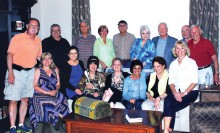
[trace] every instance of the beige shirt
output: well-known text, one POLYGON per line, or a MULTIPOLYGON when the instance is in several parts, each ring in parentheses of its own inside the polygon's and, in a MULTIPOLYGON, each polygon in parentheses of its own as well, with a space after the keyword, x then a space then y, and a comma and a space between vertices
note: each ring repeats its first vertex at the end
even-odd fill
POLYGON ((130 59, 130 50, 134 42, 135 38, 135 36, 133 34, 129 33, 128 32, 125 36, 121 36, 121 34, 119 33, 115 35, 114 34, 113 40, 113 44, 116 56, 117 57, 121 58, 122 60, 126 59, 130 59))

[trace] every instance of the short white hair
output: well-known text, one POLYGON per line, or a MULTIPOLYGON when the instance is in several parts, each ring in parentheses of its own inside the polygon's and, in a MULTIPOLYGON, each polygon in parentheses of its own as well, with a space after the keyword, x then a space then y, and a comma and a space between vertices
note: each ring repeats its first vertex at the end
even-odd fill
POLYGON ((142 34, 145 29, 150 35, 150 30, 148 26, 146 25, 142 25, 140 28, 140 36, 142 34))

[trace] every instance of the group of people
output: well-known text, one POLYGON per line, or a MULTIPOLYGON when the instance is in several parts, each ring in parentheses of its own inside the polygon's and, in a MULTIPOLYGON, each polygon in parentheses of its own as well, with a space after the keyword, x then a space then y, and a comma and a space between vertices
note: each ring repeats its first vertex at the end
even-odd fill
POLYGON ((74 112, 74 103, 79 97, 84 96, 109 102, 111 107, 115 107, 116 102, 120 102, 124 105, 126 109, 147 110, 155 110, 163 112, 165 125, 164 132, 168 133, 173 130, 175 121, 175 113, 180 110, 186 107, 197 99, 198 93, 198 84, 203 84, 205 81, 205 75, 207 72, 212 76, 210 81, 219 84, 219 66, 217 56, 213 46, 211 42, 201 36, 202 32, 199 26, 194 25, 190 27, 188 25, 184 25, 181 30, 183 39, 179 41, 175 38, 168 35, 168 29, 167 24, 163 22, 158 25, 158 30, 159 36, 150 39, 150 30, 148 26, 144 25, 140 27, 140 34, 141 38, 137 38, 132 34, 127 32, 128 26, 127 22, 123 20, 118 22, 118 28, 120 33, 114 35, 113 40, 107 38, 108 30, 107 26, 102 25, 97 29, 100 36, 98 39, 93 35, 89 33, 89 26, 85 20, 81 21, 79 24, 81 34, 73 38, 73 44, 70 46, 69 42, 61 36, 61 27, 57 24, 51 25, 51 36, 42 41, 37 37, 40 27, 39 21, 32 17, 26 25, 27 29, 25 33, 15 35, 11 40, 7 54, 7 62, 8 70, 6 76, 5 87, 4 91, 5 99, 9 101, 10 132, 14 133, 18 130, 22 131, 29 132, 30 128, 23 123, 29 107, 30 121, 35 128, 39 122, 43 122, 43 127, 42 131, 50 133, 50 123, 59 131, 64 130, 61 119, 69 113, 67 99, 73 99, 72 109, 74 112), (19 123, 17 128, 15 124, 17 112, 17 101, 21 101, 19 109, 19 123), (107 68, 112 68, 112 73, 106 74, 102 71, 107 68), (123 67, 130 69, 130 74, 123 71, 123 67), (144 69, 151 69, 148 73, 141 71, 144 69), (212 62, 214 65, 214 72, 211 68, 212 62), (37 60, 41 63, 36 66, 37 60))

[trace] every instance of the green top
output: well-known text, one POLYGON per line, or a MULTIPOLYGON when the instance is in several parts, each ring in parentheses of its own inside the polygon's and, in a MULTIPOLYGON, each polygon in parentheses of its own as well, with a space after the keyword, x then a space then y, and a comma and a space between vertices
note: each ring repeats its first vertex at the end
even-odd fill
POLYGON ((113 41, 111 39, 107 38, 106 39, 106 43, 105 45, 102 38, 98 38, 95 42, 94 44, 93 51, 93 55, 98 57, 99 59, 100 60, 104 62, 107 67, 111 67, 112 61, 115 56, 115 53, 113 45, 113 41))

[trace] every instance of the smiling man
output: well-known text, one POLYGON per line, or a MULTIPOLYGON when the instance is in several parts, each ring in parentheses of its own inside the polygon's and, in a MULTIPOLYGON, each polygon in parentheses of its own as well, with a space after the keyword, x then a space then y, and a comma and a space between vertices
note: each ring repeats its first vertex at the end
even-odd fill
POLYGON ((39 60, 42 53, 42 50, 41 41, 39 37, 37 37, 37 34, 40 28, 40 24, 38 20, 34 18, 31 18, 26 26, 27 29, 25 33, 18 34, 16 35, 11 39, 9 47, 7 53, 7 64, 8 70, 6 76, 5 83, 5 87, 4 91, 5 97, 4 99, 9 100, 9 109, 10 125, 11 125, 10 129, 10 133, 16 133, 16 124, 15 126, 17 111, 17 101, 21 101, 20 107, 19 110, 19 124, 17 130, 21 132, 31 132, 28 128, 24 123, 24 122, 28 107, 28 98, 33 96, 34 91, 33 84, 34 74, 35 70, 34 68, 37 62, 37 58, 39 60))
POLYGON ((169 68, 170 63, 176 58, 173 56, 172 49, 173 48, 175 43, 177 40, 177 39, 173 37, 168 35, 168 27, 166 23, 162 22, 158 25, 158 30, 159 36, 154 37, 152 40, 154 43, 156 47, 156 56, 160 56, 164 58, 166 61, 168 69, 169 68))
POLYGON ((191 58, 195 60, 198 66, 199 78, 199 82, 200 84, 204 84, 205 82, 205 75, 208 73, 213 76, 210 77, 210 83, 216 82, 214 83, 219 84, 220 84, 219 77, 219 65, 218 60, 215 49, 214 48, 212 42, 207 39, 206 39, 201 36, 202 32, 201 28, 200 27, 196 25, 192 25, 190 28, 190 31, 192 39, 188 42, 188 45, 190 49, 191 54, 190 55, 191 58), (212 68, 212 66, 211 68, 212 62, 214 65, 214 73, 212 68))
POLYGON ((42 48, 43 52, 50 52, 52 54, 53 58, 53 60, 56 66, 60 69, 61 66, 66 63, 69 58, 67 54, 70 46, 69 42, 64 38, 62 38, 61 33, 61 27, 57 24, 52 24, 50 30, 51 30, 51 34, 50 37, 46 38, 42 41, 42 48))

